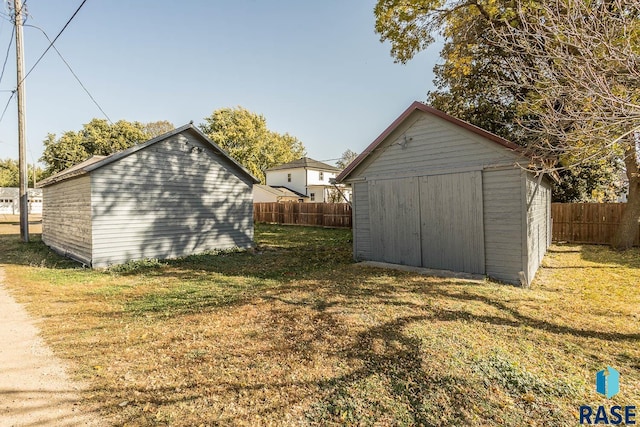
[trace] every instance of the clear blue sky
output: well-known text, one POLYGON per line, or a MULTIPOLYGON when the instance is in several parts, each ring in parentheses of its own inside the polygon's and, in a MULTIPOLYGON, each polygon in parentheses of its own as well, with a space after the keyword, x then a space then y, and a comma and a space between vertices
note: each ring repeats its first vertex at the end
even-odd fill
MULTIPOLYGON (((192 120, 198 125, 217 108, 240 106, 264 115, 270 129, 298 137, 304 144, 310 157, 320 160, 337 158, 347 148, 360 152, 374 139, 414 100, 424 100, 432 85, 432 68, 439 59, 439 44, 422 53, 407 65, 395 64, 389 53, 389 45, 380 43, 374 31, 374 0, 333 0, 313 1, 287 0, 183 1, 147 0, 143 1, 89 0, 55 44, 79 77, 112 120, 147 121, 168 120, 178 127, 192 120)), ((41 157, 43 140, 47 134, 79 129, 94 117, 104 117, 83 90, 55 52, 51 49, 26 81, 27 135, 30 162, 41 157)), ((53 39, 82 0, 27 0, 28 24, 39 26, 53 39)), ((15 97, 0 125, 0 158, 17 158, 17 107, 15 97)), ((49 43, 36 28, 24 27, 26 69, 30 68, 49 43)), ((3 1, 3 17, 0 21, 0 60, 4 60, 13 25, 6 19, 8 1, 3 1)), ((0 90, 15 89, 15 49, 12 45, 0 90)), ((0 113, 11 93, 0 92, 0 113)))

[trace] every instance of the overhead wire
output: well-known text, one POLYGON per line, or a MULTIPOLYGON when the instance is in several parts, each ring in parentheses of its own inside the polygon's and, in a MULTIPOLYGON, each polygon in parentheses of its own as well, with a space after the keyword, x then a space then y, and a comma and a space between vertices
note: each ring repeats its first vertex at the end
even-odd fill
MULTIPOLYGON (((6 68, 6 66, 10 52, 11 47, 13 43, 15 35, 15 24, 12 28, 12 31, 9 43, 6 51, 5 58, 3 63, 2 70, 0 73, 0 82, 2 81, 6 68)), ((0 123, 3 119, 9 106, 11 101, 16 94, 16 90, 10 90, 11 94, 0 117, 0 123)), ((26 4, 26 0, 22 5, 20 12, 21 13, 23 8, 26 4)))
POLYGON ((76 10, 66 23, 53 40, 32 66, 22 79, 17 85, 18 88, 21 83, 25 80, 39 63, 54 44, 60 36, 65 30, 81 9, 88 0, 83 0, 76 10))
MULTIPOLYGON (((51 44, 52 47, 67 67, 76 80, 89 97, 111 124, 113 124, 113 122, 108 115, 86 87, 60 52, 55 45, 51 44)), ((24 26, 35 28, 41 31, 50 43, 51 40, 45 31, 41 28, 31 24, 29 24, 24 26)))
POLYGON ((1 115, 0 116, 0 121, 1 123, 3 119, 9 106, 11 101, 15 95, 17 91, 13 91, 7 102, 1 115))
POLYGON ((2 70, 0 73, 0 82, 1 84, 4 75, 6 66, 10 52, 11 46, 12 46, 15 35, 15 25, 12 29, 11 37, 9 42, 5 56, 4 62, 3 63, 2 70))
MULTIPOLYGON (((88 0, 83 0, 73 14, 67 21, 63 27, 52 41, 50 39, 43 30, 38 27, 45 35, 46 38, 50 41, 49 45, 40 56, 17 85, 18 88, 35 68, 53 46, 68 67, 70 68, 68 64, 60 54, 60 52, 54 46, 54 44, 78 13, 87 1, 88 0)), ((12 91, 12 93, 8 100, 0 117, 0 122, 2 122, 11 101, 17 92, 17 89, 12 91)), ((21 9, 15 13, 17 14, 22 13, 22 11, 26 5, 28 0, 25 0, 22 4, 21 9)), ((74 75, 86 91, 86 89, 79 80, 73 71, 71 70, 74 75)), ((96 103, 105 116, 108 118, 100 106, 96 103)), ((7 59, 10 48, 10 47, 7 50, 7 59)), ((91 98, 95 103, 95 99, 89 94, 91 98)), ((15 24, 13 34, 15 35, 15 24)), ((34 27, 36 26, 30 25, 28 25, 34 27)))

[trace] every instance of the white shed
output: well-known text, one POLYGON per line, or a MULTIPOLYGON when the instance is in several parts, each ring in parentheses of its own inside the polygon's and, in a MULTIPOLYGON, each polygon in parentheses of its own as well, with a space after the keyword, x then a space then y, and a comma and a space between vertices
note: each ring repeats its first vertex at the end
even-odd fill
POLYGON ((354 257, 358 260, 370 260, 487 275, 505 282, 526 285, 531 282, 551 240, 551 183, 545 175, 536 176, 521 167, 530 165, 531 159, 525 156, 520 146, 419 102, 415 102, 395 121, 357 158, 337 177, 338 181, 352 184, 353 191, 353 237, 354 257))
POLYGON ((252 186, 259 181, 194 126, 190 124, 108 157, 96 156, 46 179, 38 185, 43 188, 43 242, 56 251, 90 266, 101 267, 144 258, 172 258, 218 249, 251 247, 253 243, 253 211, 252 186))

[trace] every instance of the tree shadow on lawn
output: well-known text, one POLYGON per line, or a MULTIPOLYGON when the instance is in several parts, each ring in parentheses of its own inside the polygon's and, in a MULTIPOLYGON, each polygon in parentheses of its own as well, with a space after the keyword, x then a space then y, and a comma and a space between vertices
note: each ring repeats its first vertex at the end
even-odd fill
MULTIPOLYGON (((260 324, 264 328, 259 335, 243 335, 241 341, 199 363, 172 358, 171 364, 192 364, 187 375, 200 366, 222 366, 231 359, 247 364, 243 370, 257 375, 248 375, 249 380, 230 381, 221 376, 209 376, 204 380, 158 388, 132 387, 121 381, 109 385, 107 390, 94 390, 97 396, 110 396, 103 404, 107 412, 119 412, 119 421, 137 421, 170 406, 203 405, 203 391, 219 398, 223 406, 241 408, 244 414, 226 413, 219 418, 203 418, 200 422, 240 423, 263 417, 276 419, 294 407, 305 407, 304 415, 310 424, 382 424, 468 425, 478 421, 473 418, 476 405, 485 406, 482 416, 500 413, 500 407, 483 388, 502 386, 493 378, 445 368, 441 361, 458 357, 453 350, 432 361, 425 350, 430 344, 409 330, 416 325, 428 328, 430 324, 475 325, 483 329, 488 325, 511 328, 530 328, 550 334, 607 341, 612 345, 640 339, 640 335, 613 333, 553 323, 524 313, 517 307, 523 302, 535 300, 534 291, 496 285, 423 277, 408 273, 356 266, 348 263, 336 264, 336 268, 320 269, 288 276, 285 280, 264 278, 262 270, 251 270, 256 255, 238 253, 205 261, 204 269, 198 270, 179 262, 152 272, 194 285, 158 311, 150 305, 133 314, 165 313, 167 322, 179 324, 184 317, 198 313, 205 317, 220 316, 219 308, 226 308, 224 316, 239 316, 236 325, 260 324), (292 363, 291 371, 304 379, 272 378, 260 371, 258 360, 286 365, 292 363), (305 379, 304 370, 325 360, 337 360, 345 368, 316 379, 305 379), (226 296, 210 292, 212 280, 220 280, 218 289, 231 289, 226 296), (270 350, 250 350, 254 339, 266 341, 270 350), (256 306, 255 314, 244 317, 245 306, 256 306), (253 400, 260 392, 267 397, 258 403, 253 400), (356 325, 349 324, 349 316, 356 316, 356 325), (253 274, 235 276, 239 270, 253 274), (238 357, 238 348, 248 352, 238 357), (122 408, 117 407, 123 401, 128 403, 122 408), (239 276, 246 282, 237 284, 239 276), (220 259, 233 258, 229 263, 220 259)), ((517 415, 524 421, 532 412, 545 410, 521 406, 517 415)), ((505 389, 504 393, 520 398, 521 391, 505 389)), ((486 418, 487 423, 505 424, 497 419, 486 418)), ((544 415, 537 412, 533 419, 542 420, 544 415)), ((157 303, 166 305, 160 292, 157 303)), ((149 349, 150 360, 156 351, 149 349)), ((452 347, 463 345, 463 339, 452 347)))
POLYGON ((19 235, 11 234, 0 234, 0 264, 35 266, 40 266, 58 269, 77 269, 81 268, 81 264, 59 255, 54 252, 43 243, 39 234, 31 234, 29 243, 22 242, 19 235))
MULTIPOLYGON (((634 269, 640 269, 640 248, 636 247, 628 249, 624 251, 613 251, 610 246, 604 245, 582 245, 580 250, 581 258, 586 261, 611 265, 612 264, 634 269)), ((602 267, 606 269, 606 265, 602 267)))

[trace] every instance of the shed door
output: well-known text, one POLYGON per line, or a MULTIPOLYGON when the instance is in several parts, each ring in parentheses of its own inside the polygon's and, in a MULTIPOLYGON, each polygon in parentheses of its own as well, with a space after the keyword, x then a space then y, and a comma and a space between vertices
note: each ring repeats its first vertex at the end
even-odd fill
POLYGON ((420 247, 420 211, 418 178, 404 178, 398 179, 370 181, 369 198, 372 256, 374 260, 407 265, 420 266, 421 262, 420 247))
POLYGON ((419 177, 421 223, 420 226, 421 238, 422 266, 430 268, 485 274, 483 215, 482 194, 482 176, 480 171, 419 177))

